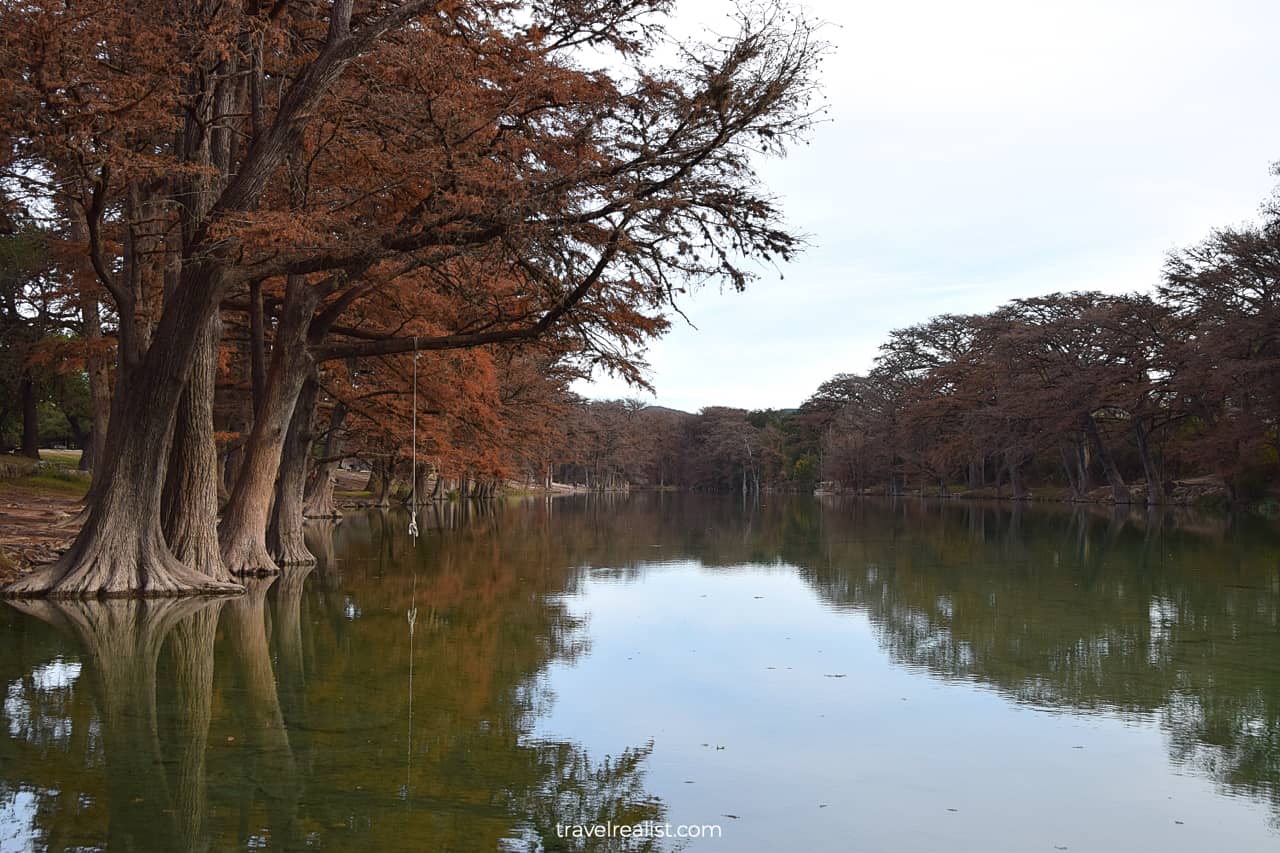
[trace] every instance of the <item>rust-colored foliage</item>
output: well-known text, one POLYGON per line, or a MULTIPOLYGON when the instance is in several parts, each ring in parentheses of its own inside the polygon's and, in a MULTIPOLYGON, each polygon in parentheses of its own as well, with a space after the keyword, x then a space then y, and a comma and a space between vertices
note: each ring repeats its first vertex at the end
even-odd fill
POLYGON ((264 538, 271 512, 292 506, 298 459, 313 438, 313 398, 331 415, 340 401, 352 408, 347 437, 376 436, 380 455, 400 457, 414 420, 406 402, 407 354, 419 351, 425 451, 462 477, 497 478, 526 457, 544 455, 550 433, 528 409, 552 411, 566 375, 598 366, 638 382, 644 342, 664 330, 676 297, 710 279, 744 287, 753 261, 789 257, 800 246, 751 168, 755 155, 779 153, 809 126, 820 44, 808 22, 779 6, 759 5, 740 15, 740 32, 702 45, 681 44, 676 64, 664 68, 652 59, 667 1, 334 0, 330 2, 184 4, 36 0, 5 11, 0 102, 9 116, 3 170, 19 198, 59 212, 68 252, 80 260, 78 293, 103 288, 117 356, 111 419, 84 529, 64 563, 25 584, 20 593, 172 592, 193 585, 165 550, 158 518, 195 513, 211 525, 216 507, 163 494, 154 479, 156 449, 172 446, 170 468, 223 453, 221 558, 233 573, 275 569, 264 538), (518 365, 537 365, 549 378, 537 391, 518 365), (217 392, 189 379, 217 366, 217 392), (221 324, 221 352, 207 350, 221 324))

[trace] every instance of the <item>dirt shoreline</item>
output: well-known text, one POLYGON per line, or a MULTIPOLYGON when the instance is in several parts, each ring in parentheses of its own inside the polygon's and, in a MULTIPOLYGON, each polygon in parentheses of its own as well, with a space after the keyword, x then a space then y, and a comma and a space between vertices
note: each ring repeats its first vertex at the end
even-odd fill
POLYGON ((77 520, 82 497, 65 489, 52 489, 25 479, 0 480, 0 587, 37 566, 53 562, 71 543, 79 527, 77 520))

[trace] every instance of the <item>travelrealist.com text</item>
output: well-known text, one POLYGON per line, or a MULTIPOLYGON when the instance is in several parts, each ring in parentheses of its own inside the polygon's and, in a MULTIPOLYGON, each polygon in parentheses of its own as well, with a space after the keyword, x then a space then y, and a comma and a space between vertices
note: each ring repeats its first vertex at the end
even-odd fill
POLYGON ((610 822, 590 824, 556 824, 556 833, 558 838, 625 838, 629 839, 664 838, 694 839, 699 838, 720 838, 722 834, 722 827, 716 823, 707 825, 658 823, 617 824, 610 822))

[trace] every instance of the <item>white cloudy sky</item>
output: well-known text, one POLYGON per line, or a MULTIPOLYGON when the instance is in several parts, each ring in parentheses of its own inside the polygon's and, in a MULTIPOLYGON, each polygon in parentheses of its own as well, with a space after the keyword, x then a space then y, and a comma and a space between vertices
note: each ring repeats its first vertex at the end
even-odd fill
MULTIPOLYGON (((888 2, 809 0, 806 8, 831 24, 825 34, 836 50, 823 74, 831 119, 786 160, 762 163, 761 174, 783 201, 790 223, 812 236, 813 248, 779 274, 769 271, 744 294, 706 290, 684 304, 695 329, 680 323, 648 353, 656 395, 644 395, 606 378, 577 388, 590 397, 636 396, 688 411, 711 405, 782 407, 798 405, 821 381, 837 372, 866 370, 886 332, 939 313, 989 310, 1007 299, 1069 289, 1133 290, 1154 284, 1166 250, 1195 241, 1215 226, 1253 220, 1275 183, 1268 166, 1280 158, 1280 64, 1276 51, 1280 4, 1274 0, 1074 0, 895 0, 888 2)), ((721 21, 719 2, 682 0, 679 24, 721 21)))

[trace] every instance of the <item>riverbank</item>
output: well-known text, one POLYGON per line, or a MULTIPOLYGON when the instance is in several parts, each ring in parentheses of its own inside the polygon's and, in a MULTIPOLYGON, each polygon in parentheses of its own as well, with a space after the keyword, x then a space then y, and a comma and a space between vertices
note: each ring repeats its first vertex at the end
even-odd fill
POLYGON ((0 585, 5 584, 36 566, 53 561, 68 547, 77 530, 76 517, 89 484, 88 475, 52 461, 37 462, 20 457, 4 456, 0 458, 0 585))
MULTIPOLYGON (((378 507, 377 497, 365 488, 368 478, 366 472, 338 471, 334 494, 336 506, 346 509, 365 509, 378 507)), ((586 486, 553 482, 550 486, 534 484, 519 480, 507 480, 491 497, 496 498, 509 498, 556 497, 587 494, 603 494, 586 486)), ((386 497, 392 506, 402 505, 408 491, 407 484, 399 484, 397 488, 386 497)), ((624 494, 631 490, 609 490, 606 494, 624 494)), ((457 500, 456 493, 450 493, 449 500, 457 500)))
MULTIPOLYGON (((70 545, 78 529, 77 517, 89 484, 89 474, 75 470, 79 460, 78 452, 42 450, 40 462, 23 457, 0 454, 0 587, 39 566, 52 562, 70 545)), ((368 473, 342 470, 338 474, 335 495, 337 506, 350 511, 375 507, 375 498, 364 489, 368 473)), ((585 488, 555 483, 549 490, 511 481, 500 495, 507 497, 557 496, 586 493, 585 488)), ((397 496, 392 503, 399 506, 401 496, 397 496)))
MULTIPOLYGON (((814 493, 819 496, 875 497, 916 497, 967 500, 991 500, 1101 504, 1115 504, 1133 506, 1147 506, 1147 484, 1140 481, 1127 486, 1128 500, 1117 501, 1114 491, 1108 486, 1097 487, 1082 495, 1075 494, 1068 488, 1057 486, 1035 486, 1027 488, 1022 496, 1016 496, 1007 488, 988 487, 976 489, 931 487, 903 490, 892 494, 885 486, 861 490, 843 489, 831 483, 821 483, 814 493)), ((1272 514, 1280 507, 1280 494, 1271 493, 1247 505, 1233 507, 1229 490, 1220 478, 1203 477, 1169 482, 1159 505, 1215 510, 1237 509, 1272 514)))
MULTIPOLYGON (((59 451, 42 451, 42 462, 11 456, 0 456, 0 586, 36 567, 53 561, 69 546, 77 530, 77 515, 89 483, 88 475, 74 469, 76 460, 59 451)), ((923 498, 952 500, 1013 501, 1009 489, 916 489, 889 496, 886 489, 838 490, 825 483, 814 494, 820 496, 923 498)), ((1204 478, 1174 482, 1166 495, 1164 506, 1195 509, 1230 510, 1227 488, 1221 481, 1204 478)), ((1062 487, 1031 487, 1021 501, 1117 505, 1110 487, 1100 487, 1079 498, 1062 487)), ((336 503, 344 509, 363 509, 373 506, 373 496, 363 490, 368 474, 342 470, 335 491, 336 503)), ((598 493, 580 486, 556 483, 548 488, 511 481, 499 495, 514 498, 567 496, 598 493)), ((1130 501, 1119 505, 1138 508, 1146 505, 1145 483, 1130 485, 1130 501)), ((1273 496, 1246 509, 1272 517, 1280 510, 1280 502, 1273 496)))

